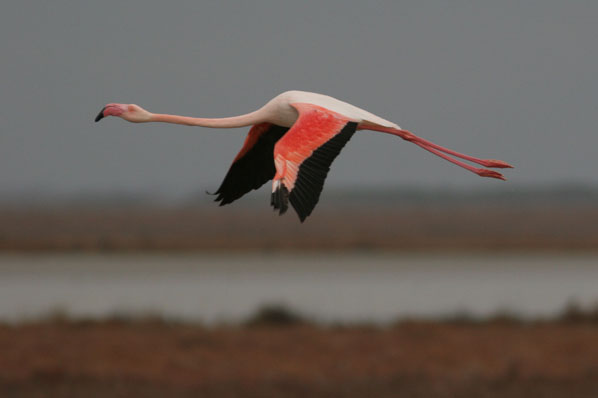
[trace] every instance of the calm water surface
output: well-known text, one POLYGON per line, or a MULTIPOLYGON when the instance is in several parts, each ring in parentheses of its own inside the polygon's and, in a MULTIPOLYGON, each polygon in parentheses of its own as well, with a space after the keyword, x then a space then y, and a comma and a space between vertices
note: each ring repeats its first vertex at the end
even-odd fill
POLYGON ((356 253, 267 254, 231 254, 65 255, 0 255, 0 321, 15 321, 34 318, 59 310, 75 317, 100 317, 115 314, 155 314, 211 323, 243 320, 263 304, 281 303, 322 321, 360 321, 387 322, 403 316, 422 316, 429 317, 463 312, 482 317, 505 309, 523 316, 548 316, 557 313, 572 299, 587 306, 598 302, 598 255, 510 254, 440 254, 432 255, 356 253))

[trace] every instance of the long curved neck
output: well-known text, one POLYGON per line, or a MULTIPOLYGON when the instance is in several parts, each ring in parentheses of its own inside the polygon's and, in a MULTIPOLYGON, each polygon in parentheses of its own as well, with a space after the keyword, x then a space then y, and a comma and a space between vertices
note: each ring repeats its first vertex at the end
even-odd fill
POLYGON ((198 126, 216 128, 233 128, 247 126, 257 124, 266 121, 264 111, 262 108, 253 112, 246 114, 232 117, 222 118, 198 118, 166 114, 151 114, 148 122, 157 122, 177 124, 192 126, 198 126))

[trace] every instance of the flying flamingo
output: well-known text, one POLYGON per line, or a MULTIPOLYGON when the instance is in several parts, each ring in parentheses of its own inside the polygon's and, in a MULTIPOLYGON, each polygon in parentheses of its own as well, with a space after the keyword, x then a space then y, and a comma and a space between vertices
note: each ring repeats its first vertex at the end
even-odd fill
POLYGON ((391 122, 350 104, 325 95, 299 91, 288 91, 277 96, 256 111, 239 116, 223 118, 198 118, 164 114, 153 114, 134 104, 111 103, 106 105, 95 118, 96 122, 107 116, 116 116, 133 123, 158 122, 217 128, 232 128, 252 126, 240 151, 235 158, 221 185, 215 193, 220 206, 231 203, 253 189, 257 189, 273 178, 271 205, 281 214, 285 213, 290 202, 302 222, 311 214, 318 201, 331 164, 354 133, 358 130, 371 130, 396 135, 432 153, 480 176, 506 180, 501 173, 487 169, 474 167, 454 158, 449 155, 487 167, 496 168, 512 168, 509 164, 501 160, 481 159, 459 153, 421 138, 391 122))

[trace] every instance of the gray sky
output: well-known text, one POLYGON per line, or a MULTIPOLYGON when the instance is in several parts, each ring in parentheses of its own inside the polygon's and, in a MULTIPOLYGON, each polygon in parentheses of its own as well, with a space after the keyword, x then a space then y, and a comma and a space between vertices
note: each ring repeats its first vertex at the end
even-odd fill
MULTIPOLYGON (((509 161, 517 168, 506 173, 512 184, 582 183, 597 184, 598 52, 598 2, 549 0, 530 1, 242 1, 107 1, 95 2, 61 1, 45 2, 9 1, 0 6, 1 93, 0 98, 0 193, 39 192, 66 194, 85 192, 153 192, 177 196, 217 188, 249 129, 215 130, 158 124, 136 125, 113 119, 94 124, 92 119, 106 102, 136 103, 152 111, 206 117, 229 116, 252 111, 280 92, 295 89, 325 93, 360 106, 440 144, 469 154, 509 161)), ((379 133, 357 133, 333 165, 325 187, 397 187, 416 184, 425 187, 485 188, 502 182, 479 178, 399 139, 379 133)))

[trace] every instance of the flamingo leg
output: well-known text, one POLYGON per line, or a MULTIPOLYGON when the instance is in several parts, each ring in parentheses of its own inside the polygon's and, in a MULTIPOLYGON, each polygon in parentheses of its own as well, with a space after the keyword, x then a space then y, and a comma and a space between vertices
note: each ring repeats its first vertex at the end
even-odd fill
MULTIPOLYGON (((406 133, 406 137, 401 137, 416 144, 421 144, 428 148, 437 150, 456 157, 479 164, 486 167, 499 168, 513 168, 513 166, 504 161, 492 159, 482 159, 460 153, 450 149, 441 146, 417 136, 410 132, 405 130, 400 130, 406 133)), ((432 152, 436 154, 438 153, 432 152)))
MULTIPOLYGON (((432 147, 426 145, 417 141, 413 141, 413 143, 430 152, 442 158, 476 174, 483 177, 489 177, 499 179, 506 181, 506 178, 500 173, 492 170, 477 168, 462 162, 447 155, 432 147)), ((492 165, 487 167, 493 167, 492 165)))
POLYGON ((406 130, 392 128, 379 126, 372 126, 368 125, 363 127, 365 129, 383 132, 395 135, 415 144, 428 151, 440 157, 476 174, 484 177, 488 177, 506 180, 502 174, 495 171, 480 168, 476 168, 447 155, 451 155, 486 167, 499 168, 512 168, 513 166, 504 161, 492 159, 482 159, 460 153, 450 149, 443 147, 432 142, 419 137, 412 133, 406 130))

